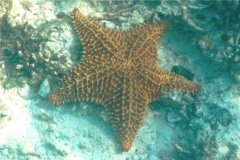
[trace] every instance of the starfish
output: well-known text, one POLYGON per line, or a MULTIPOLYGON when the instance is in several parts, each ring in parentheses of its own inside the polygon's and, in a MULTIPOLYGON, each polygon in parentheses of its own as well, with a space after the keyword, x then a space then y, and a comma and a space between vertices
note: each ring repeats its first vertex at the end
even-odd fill
POLYGON ((159 24, 143 24, 131 29, 125 30, 112 30, 101 25, 89 18, 83 15, 78 9, 74 9, 72 13, 72 21, 75 29, 83 45, 83 55, 79 64, 77 65, 60 80, 58 87, 55 92, 51 93, 49 98, 52 103, 58 105, 68 102, 81 101, 93 101, 102 104, 108 118, 111 122, 117 136, 120 146, 123 151, 128 151, 131 147, 135 137, 144 120, 147 110, 148 104, 152 101, 157 99, 161 92, 175 90, 194 93, 200 90, 200 85, 192 82, 180 75, 161 69, 158 64, 157 52, 158 38, 170 25, 169 21, 164 21, 159 24))

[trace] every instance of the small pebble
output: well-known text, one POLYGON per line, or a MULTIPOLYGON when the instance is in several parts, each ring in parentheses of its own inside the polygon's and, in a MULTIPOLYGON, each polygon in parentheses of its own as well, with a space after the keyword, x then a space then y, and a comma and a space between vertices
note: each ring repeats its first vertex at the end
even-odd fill
POLYGON ((47 98, 49 91, 50 93, 50 88, 48 79, 45 79, 41 85, 39 90, 38 94, 44 98, 47 98))

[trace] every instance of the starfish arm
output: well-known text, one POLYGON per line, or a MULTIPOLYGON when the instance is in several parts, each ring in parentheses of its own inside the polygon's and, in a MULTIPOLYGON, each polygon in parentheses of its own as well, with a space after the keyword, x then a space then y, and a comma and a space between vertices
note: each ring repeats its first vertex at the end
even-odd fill
POLYGON ((107 114, 109 119, 112 123, 114 129, 116 133, 121 147, 123 151, 128 151, 130 148, 137 132, 142 124, 145 115, 147 110, 147 101, 145 96, 144 98, 141 92, 139 92, 138 83, 136 79, 132 79, 128 77, 122 78, 124 79, 119 78, 118 82, 116 81, 112 83, 110 91, 106 97, 108 97, 103 103, 107 114))
POLYGON ((184 92, 188 92, 193 93, 199 91, 201 87, 200 85, 188 80, 184 77, 175 73, 170 72, 163 70, 159 68, 154 68, 156 69, 151 69, 141 70, 140 75, 145 78, 144 79, 142 83, 146 94, 149 98, 149 102, 156 99, 162 91, 169 91, 176 90, 184 92))
POLYGON ((121 37, 125 39, 124 41, 126 44, 122 43, 122 46, 126 47, 126 58, 130 60, 132 64, 133 62, 137 69, 138 68, 140 67, 139 65, 144 68, 146 67, 144 66, 156 66, 158 65, 156 60, 157 58, 157 49, 158 39, 161 34, 169 27, 170 23, 171 22, 165 21, 159 24, 146 24, 140 25, 132 29, 125 31, 124 32, 124 36, 121 37))
POLYGON ((163 20, 163 21, 157 24, 141 24, 131 29, 124 31, 127 33, 124 33, 130 36, 128 37, 133 37, 138 36, 144 33, 149 33, 150 35, 148 36, 152 36, 153 34, 157 34, 158 37, 155 38, 157 38, 162 34, 169 28, 171 24, 170 21, 166 20, 163 20))
POLYGON ((200 85, 193 82, 178 74, 172 72, 168 72, 160 77, 164 79, 165 80, 160 83, 158 91, 159 90, 168 91, 177 90, 183 92, 188 92, 193 93, 198 92, 201 88, 201 86, 200 85))
POLYGON ((88 67, 90 66, 83 63, 80 63, 80 64, 76 66, 60 80, 58 90, 50 94, 49 98, 52 103, 58 105, 58 104, 62 104, 67 102, 80 101, 80 100, 93 101, 101 103, 104 96, 104 94, 108 80, 108 76, 111 76, 112 73, 110 69, 108 68, 103 69, 99 70, 93 67, 88 67), (104 73, 107 72, 107 74, 104 73))
POLYGON ((117 52, 118 51, 117 49, 121 47, 119 43, 118 42, 118 38, 122 35, 121 31, 118 32, 107 28, 98 23, 93 20, 88 18, 82 14, 79 10, 75 8, 72 13, 72 21, 75 29, 82 43, 84 52, 83 55, 83 59, 85 54, 89 54, 92 55, 106 52, 106 50, 113 54, 117 52))
MULTIPOLYGON (((145 52, 148 51, 149 47, 148 47, 149 45, 154 46, 155 50, 156 49, 157 43, 159 38, 170 25, 170 22, 168 21, 164 21, 159 24, 144 24, 132 29, 128 31, 127 31, 126 35, 130 36, 129 37, 128 39, 133 39, 133 42, 135 43, 132 44, 130 53, 135 53, 134 56, 138 56, 139 55, 141 56, 149 54, 145 52), (139 54, 140 53, 142 54, 139 54)), ((155 52, 151 52, 157 55, 157 51, 155 52)))

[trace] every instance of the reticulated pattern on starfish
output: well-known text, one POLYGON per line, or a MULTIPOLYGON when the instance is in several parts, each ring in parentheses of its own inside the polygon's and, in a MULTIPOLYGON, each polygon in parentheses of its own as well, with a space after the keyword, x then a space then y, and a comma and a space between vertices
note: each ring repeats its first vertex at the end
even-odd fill
POLYGON ((127 151, 129 150, 136 135, 143 122, 145 116, 147 112, 147 106, 152 101, 163 91, 179 90, 185 92, 196 92, 200 90, 200 86, 175 73, 171 73, 160 68, 158 64, 157 52, 158 38, 170 25, 169 21, 164 21, 160 24, 143 24, 128 30, 111 30, 84 16, 78 9, 74 9, 72 15, 72 20, 75 29, 83 45, 83 55, 80 63, 76 66, 60 80, 57 90, 50 95, 50 100, 56 105, 74 101, 95 101, 103 105, 117 135, 122 150, 127 151))

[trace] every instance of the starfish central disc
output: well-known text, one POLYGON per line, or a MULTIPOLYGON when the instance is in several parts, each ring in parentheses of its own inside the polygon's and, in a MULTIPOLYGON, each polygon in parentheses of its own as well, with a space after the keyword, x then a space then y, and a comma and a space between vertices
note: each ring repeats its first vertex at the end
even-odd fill
POLYGON ((128 60, 124 59, 125 60, 119 59, 115 59, 111 60, 115 63, 113 63, 115 69, 119 70, 120 71, 124 72, 128 74, 133 74, 136 68, 136 67, 132 61, 131 59, 126 59, 128 60))

